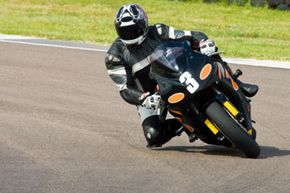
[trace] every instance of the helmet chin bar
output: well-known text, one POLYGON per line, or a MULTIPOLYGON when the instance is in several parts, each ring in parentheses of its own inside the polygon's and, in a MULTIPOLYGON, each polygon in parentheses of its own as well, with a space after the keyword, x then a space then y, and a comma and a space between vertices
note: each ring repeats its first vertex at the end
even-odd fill
POLYGON ((147 35, 147 33, 135 39, 131 40, 127 40, 121 39, 121 40, 123 43, 124 44, 127 46, 134 45, 139 45, 146 39, 147 35))

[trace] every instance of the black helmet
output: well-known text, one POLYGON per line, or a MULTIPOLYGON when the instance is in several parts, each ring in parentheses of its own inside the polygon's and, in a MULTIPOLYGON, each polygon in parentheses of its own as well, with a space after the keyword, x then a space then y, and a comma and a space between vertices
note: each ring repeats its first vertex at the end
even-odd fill
POLYGON ((122 42, 126 45, 138 45, 142 43, 146 37, 148 32, 148 21, 147 16, 144 10, 137 4, 130 4, 128 5, 123 5, 118 11, 116 15, 115 23, 115 27, 118 34, 122 42))

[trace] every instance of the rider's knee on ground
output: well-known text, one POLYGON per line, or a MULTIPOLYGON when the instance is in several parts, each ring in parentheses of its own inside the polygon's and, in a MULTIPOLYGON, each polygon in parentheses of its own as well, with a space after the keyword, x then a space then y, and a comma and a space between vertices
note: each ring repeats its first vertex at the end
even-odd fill
POLYGON ((160 124, 159 117, 157 116, 150 116, 143 121, 142 125, 144 133, 144 135, 148 144, 148 146, 161 146, 160 142, 162 138, 160 131, 160 124))
POLYGON ((160 121, 158 116, 152 116, 145 119, 142 124, 143 129, 145 138, 146 138, 149 147, 159 147, 170 140, 171 138, 175 136, 175 132, 180 126, 180 124, 174 119, 165 120, 163 123, 160 121))

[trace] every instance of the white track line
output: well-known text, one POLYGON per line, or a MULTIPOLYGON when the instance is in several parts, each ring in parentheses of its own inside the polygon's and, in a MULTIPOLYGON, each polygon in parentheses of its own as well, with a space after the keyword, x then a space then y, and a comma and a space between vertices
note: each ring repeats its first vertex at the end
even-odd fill
MULTIPOLYGON (((26 40, 41 40, 40 38, 28 37, 24 36, 10 35, 1 35, 0 33, 0 42, 6 43, 19 44, 30 45, 37 46, 41 46, 58 48, 71 49, 88 51, 101 52, 107 52, 107 49, 95 48, 89 48, 78 46, 74 46, 60 45, 56 43, 50 44, 45 43, 41 43, 25 41, 26 40)), ((248 59, 230 58, 224 58, 225 61, 229 63, 253 66, 268 67, 275 68, 290 69, 290 62, 277 61, 265 60, 248 59)), ((46 41, 50 40, 44 39, 42 40, 46 41)))
POLYGON ((32 42, 19 41, 9 40, 1 40, 0 38, 0 42, 7 43, 19 44, 30 45, 38 46, 51 47, 59 48, 70 49, 82 50, 89 51, 105 52, 108 50, 104 49, 89 48, 73 46, 68 46, 53 44, 40 43, 32 42))
POLYGON ((12 35, 0 34, 0 38, 1 40, 10 39, 16 40, 19 39, 36 39, 38 38, 32 37, 23 36, 17 35, 12 35))
POLYGON ((290 62, 279 61, 263 60, 249 59, 231 58, 223 58, 224 60, 225 61, 232 64, 237 64, 253 66, 265 67, 276 68, 290 69, 290 62))

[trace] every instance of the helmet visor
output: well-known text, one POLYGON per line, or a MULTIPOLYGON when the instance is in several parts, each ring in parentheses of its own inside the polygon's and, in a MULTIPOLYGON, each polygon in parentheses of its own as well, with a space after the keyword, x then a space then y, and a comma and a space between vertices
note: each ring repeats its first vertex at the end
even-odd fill
POLYGON ((132 40, 137 38, 143 35, 144 35, 144 30, 143 30, 139 28, 135 25, 129 25, 131 26, 127 26, 116 28, 118 34, 121 39, 126 40, 132 40))

